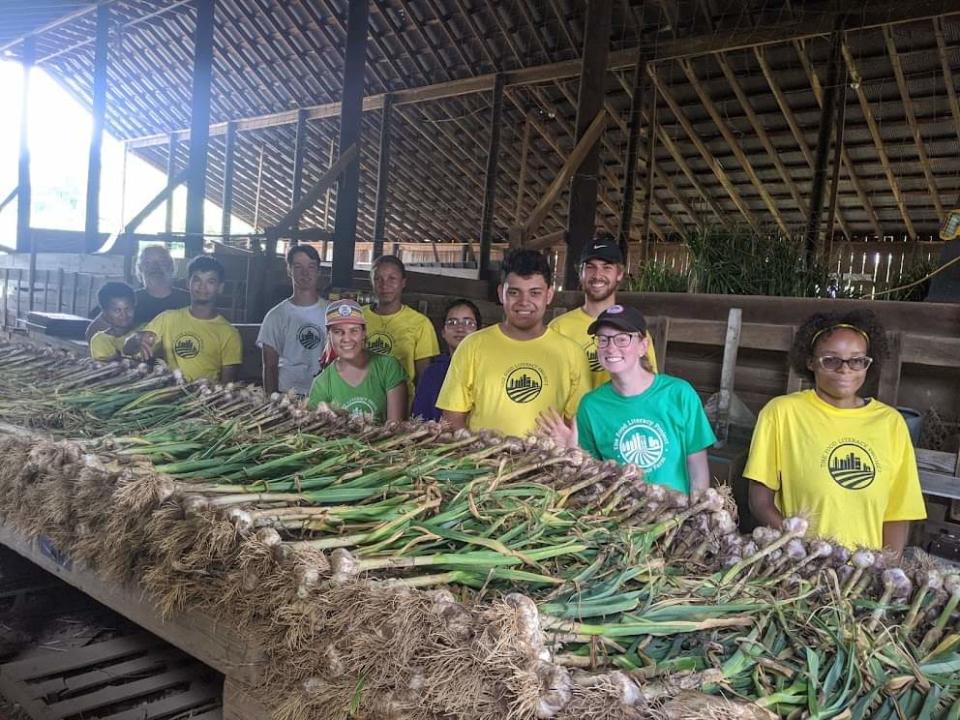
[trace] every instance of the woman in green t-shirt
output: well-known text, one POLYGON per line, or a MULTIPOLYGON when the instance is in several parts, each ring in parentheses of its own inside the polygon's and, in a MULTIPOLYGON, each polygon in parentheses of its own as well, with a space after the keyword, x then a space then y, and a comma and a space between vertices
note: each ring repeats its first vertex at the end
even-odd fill
POLYGON ((308 406, 315 409, 321 401, 348 410, 353 414, 370 416, 375 422, 398 421, 406 418, 408 406, 406 376, 398 361, 390 356, 373 353, 366 349, 366 325, 361 306, 352 300, 340 300, 329 304, 325 317, 328 347, 335 359, 314 379, 308 398, 308 406))

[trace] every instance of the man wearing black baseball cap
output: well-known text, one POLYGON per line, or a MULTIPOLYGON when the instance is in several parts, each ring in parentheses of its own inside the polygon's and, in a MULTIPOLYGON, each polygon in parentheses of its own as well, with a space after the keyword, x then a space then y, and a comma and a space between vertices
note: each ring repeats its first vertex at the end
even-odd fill
POLYGON ((715 437, 697 393, 687 381, 664 374, 653 374, 641 361, 648 349, 647 327, 644 316, 635 308, 614 304, 604 310, 589 326, 587 331, 594 340, 599 364, 610 376, 610 380, 583 397, 571 429, 557 413, 547 413, 539 420, 540 427, 562 445, 578 445, 597 459, 636 465, 641 469, 645 480, 693 496, 709 487, 709 471, 706 449, 715 443, 715 437))
MULTIPOLYGON (((599 364, 595 345, 588 331, 590 324, 606 309, 616 304, 616 291, 624 276, 624 259, 618 244, 612 235, 608 233, 599 236, 585 245, 580 258, 580 283, 584 293, 584 304, 556 318, 548 326, 561 334, 575 341, 585 352, 591 371, 591 386, 596 388, 611 378, 599 364)), ((646 357, 652 371, 658 371, 652 340, 648 337, 647 342, 648 349, 646 357)))

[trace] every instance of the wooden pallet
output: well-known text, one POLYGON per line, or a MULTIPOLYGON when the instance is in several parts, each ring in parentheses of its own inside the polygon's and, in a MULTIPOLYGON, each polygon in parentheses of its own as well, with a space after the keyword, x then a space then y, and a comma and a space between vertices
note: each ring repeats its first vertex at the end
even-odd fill
POLYGON ((188 715, 199 720, 221 720, 221 688, 208 669, 166 643, 146 634, 136 634, 68 650, 55 655, 45 654, 0 665, 0 694, 19 705, 34 720, 61 720, 78 717, 106 720, 159 720, 166 717, 188 715))

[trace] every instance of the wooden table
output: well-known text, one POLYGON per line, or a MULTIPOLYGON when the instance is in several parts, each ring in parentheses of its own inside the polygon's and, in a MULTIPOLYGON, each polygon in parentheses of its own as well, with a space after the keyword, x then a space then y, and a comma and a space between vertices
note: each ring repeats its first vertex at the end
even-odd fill
POLYGON ((70 560, 42 538, 30 541, 9 525, 0 522, 0 543, 130 620, 221 673, 225 676, 223 706, 223 720, 267 720, 271 713, 250 695, 249 686, 257 684, 266 660, 262 652, 232 626, 200 611, 181 612, 164 619, 138 588, 105 582, 94 572, 70 560))

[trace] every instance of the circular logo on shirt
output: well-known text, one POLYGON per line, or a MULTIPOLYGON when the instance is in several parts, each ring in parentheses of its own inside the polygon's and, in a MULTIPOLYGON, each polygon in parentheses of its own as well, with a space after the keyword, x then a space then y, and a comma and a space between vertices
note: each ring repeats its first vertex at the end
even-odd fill
POLYGON ((305 324, 299 328, 297 334, 298 340, 303 347, 308 350, 312 350, 318 347, 321 343, 323 339, 323 334, 319 327, 313 324, 305 324))
POLYGON ((197 357, 200 353, 202 349, 202 344, 199 338, 191 334, 186 333, 178 336, 174 344, 173 351, 176 356, 183 359, 191 359, 197 357))
POLYGON ((827 469, 831 477, 842 487, 849 490, 858 490, 867 488, 872 484, 876 476, 876 468, 877 464, 873 453, 864 445, 858 442, 850 441, 845 441, 836 445, 830 452, 827 462, 827 469))
POLYGON ((645 471, 652 471, 661 467, 665 461, 665 452, 668 440, 663 429, 658 423, 643 419, 635 419, 623 425, 618 431, 614 441, 616 449, 625 462, 635 464, 645 471))
POLYGON ((368 337, 367 342, 367 349, 378 354, 389 355, 393 349, 393 339, 387 334, 382 332, 378 332, 368 337))
POLYGON ((541 369, 531 364, 517 365, 509 371, 505 378, 505 393, 513 401, 521 404, 530 402, 540 395, 543 385, 543 375, 541 369))
POLYGON ((376 416, 376 408, 372 401, 365 397, 358 396, 348 400, 341 406, 353 416, 367 415, 376 416))

